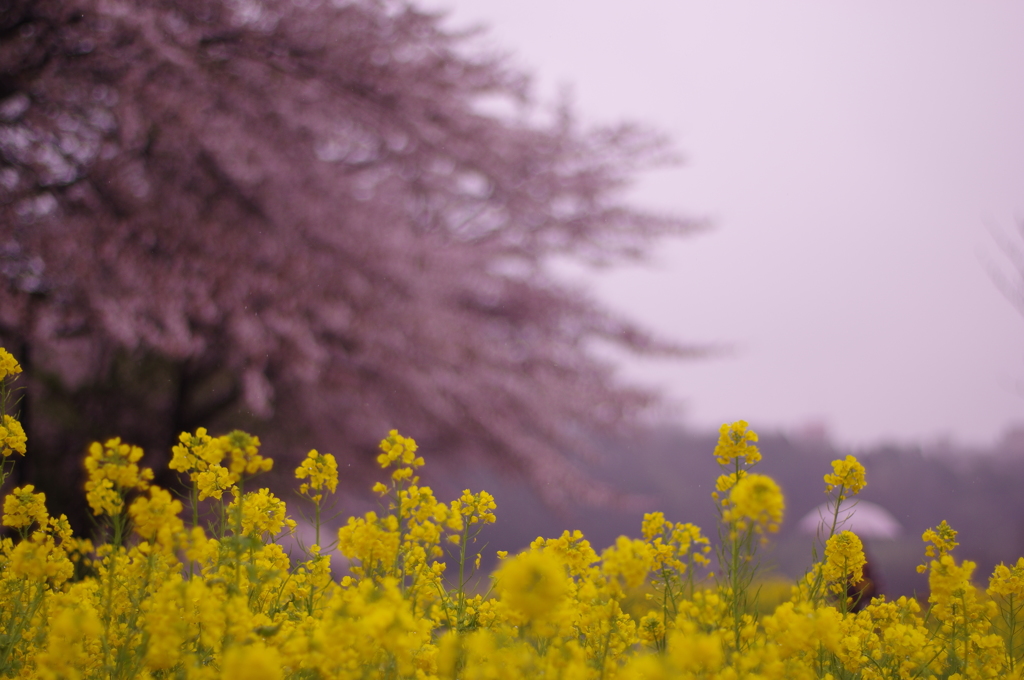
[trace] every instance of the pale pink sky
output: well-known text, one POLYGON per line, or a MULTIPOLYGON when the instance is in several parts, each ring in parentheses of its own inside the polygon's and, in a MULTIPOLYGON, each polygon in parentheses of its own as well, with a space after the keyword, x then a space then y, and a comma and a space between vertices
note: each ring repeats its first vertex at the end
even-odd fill
POLYGON ((660 385, 681 404, 681 421, 707 427, 744 417, 757 429, 798 429, 811 421, 825 422, 837 442, 858 446, 887 441, 932 441, 945 436, 963 444, 991 444, 1011 422, 1024 423, 1024 322, 996 288, 986 268, 1004 262, 989 229, 1010 232, 1024 213, 1024 2, 861 1, 856 3, 645 0, 426 0, 420 6, 452 10, 447 26, 490 25, 484 43, 511 52, 514 63, 535 75, 539 99, 552 101, 561 87, 569 84, 583 122, 645 121, 669 133, 688 162, 681 168, 642 175, 633 193, 640 204, 713 219, 713 232, 661 245, 648 265, 586 276, 598 298, 671 338, 733 344, 732 358, 681 364, 627 362, 623 376, 660 385))

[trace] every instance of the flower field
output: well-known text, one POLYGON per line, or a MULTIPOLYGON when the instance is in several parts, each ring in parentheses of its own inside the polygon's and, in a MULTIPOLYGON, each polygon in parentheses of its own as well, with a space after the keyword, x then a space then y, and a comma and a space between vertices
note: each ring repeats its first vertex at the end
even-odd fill
MULTIPOLYGON (((336 531, 321 521, 339 480, 335 457, 312 450, 294 473, 315 541, 288 554, 282 544, 297 528, 284 502, 256 481, 274 462, 260 453, 259 439, 238 431, 214 438, 204 430, 181 434, 169 466, 181 475, 185 492, 178 496, 153 484, 153 471, 140 466, 142 450, 116 439, 91 445, 85 460, 87 501, 102 530, 94 540, 74 536, 65 518, 48 515, 44 496, 28 485, 12 489, 4 500, 0 546, 0 676, 26 678, 188 678, 207 679, 492 678, 655 679, 666 678, 1020 678, 1024 560, 996 568, 985 589, 973 583, 974 563, 955 559, 956 532, 943 521, 924 534, 921 571, 928 573, 930 592, 925 600, 862 597, 865 559, 860 539, 841 525, 865 484, 864 468, 851 456, 833 462, 822 483, 832 511, 821 522, 815 565, 772 612, 759 605, 758 551, 782 522, 786 503, 776 482, 754 470, 761 457, 755 433, 742 421, 723 426, 713 454, 723 469, 712 497, 720 519, 710 538, 698 527, 653 513, 644 516, 638 538, 623 537, 599 551, 578 531, 536 540, 517 556, 498 551, 500 563, 484 593, 471 587, 481 562, 479 536, 496 520, 496 503, 488 492, 466 490, 458 499, 442 501, 417 478, 424 461, 414 441, 392 430, 380 445, 379 511, 351 518, 336 531)), ((31 455, 23 428, 10 410, 18 361, 0 348, 0 487, 20 456, 31 455)))

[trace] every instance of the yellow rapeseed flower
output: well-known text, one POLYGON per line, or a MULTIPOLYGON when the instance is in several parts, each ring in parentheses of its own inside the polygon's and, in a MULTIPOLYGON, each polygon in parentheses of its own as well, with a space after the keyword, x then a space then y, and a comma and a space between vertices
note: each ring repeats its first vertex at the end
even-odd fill
POLYGON ((383 469, 394 465, 398 466, 392 473, 392 480, 396 482, 407 480, 414 485, 419 480, 414 477, 414 470, 424 465, 426 461, 421 457, 416 456, 417 444, 412 438, 406 438, 399 434, 397 430, 391 430, 386 438, 379 443, 381 452, 376 459, 383 469))
POLYGON ((723 518, 726 522, 735 523, 741 531, 751 526, 758 532, 765 528, 772 532, 777 531, 782 520, 785 506, 783 494, 775 481, 769 476, 753 473, 744 476, 732 487, 728 500, 728 506, 723 512, 723 518))
MULTIPOLYGON (((975 564, 952 559, 957 534, 945 522, 925 533, 929 562, 929 600, 876 598, 859 613, 851 613, 846 594, 864 575, 863 545, 850 531, 830 537, 819 560, 786 603, 758 615, 750 594, 758 579, 754 537, 776 527, 785 510, 781 491, 770 478, 750 472, 753 433, 738 422, 725 428, 727 442, 718 452, 730 464, 718 485, 722 548, 718 583, 691 580, 693 567, 706 561, 710 544, 695 525, 669 522, 661 512, 644 515, 641 540, 621 537, 600 558, 579 530, 537 540, 515 558, 500 550, 493 594, 469 594, 464 571, 481 567, 481 552, 472 544, 479 530, 494 521, 494 497, 466 490, 452 502, 442 502, 413 475, 421 462, 413 441, 392 432, 380 451, 391 478, 374 488, 382 497, 382 511, 351 519, 336 533, 347 573, 336 580, 318 537, 298 564, 275 540, 292 525, 284 503, 266 489, 243 494, 241 478, 264 469, 256 438, 240 435, 213 439, 202 429, 180 436, 172 467, 192 477, 190 496, 234 490, 234 502, 215 504, 223 519, 221 539, 208 538, 200 525, 186 530, 179 518, 181 503, 150 482, 138 448, 114 440, 89 448, 89 501, 106 513, 121 513, 111 523, 120 532, 131 519, 139 540, 96 545, 73 537, 66 519, 47 517, 43 496, 24 485, 4 500, 3 523, 11 529, 0 540, 0 628, 7 650, 0 658, 0 675, 48 680, 105 676, 275 680, 294 677, 547 678, 650 680, 697 677, 718 678, 1020 678, 1024 559, 994 568, 986 599, 970 581, 975 564), (445 535, 459 539, 459 581, 445 579, 446 565, 438 559, 445 535), (626 597, 626 586, 651 587, 647 599, 626 597)), ((333 488, 335 464, 313 450, 296 474, 311 499, 333 488)), ((861 466, 846 457, 825 478, 832 502, 863 487, 861 466)))
POLYGON ((179 436, 179 443, 172 448, 172 458, 168 466, 172 470, 191 473, 194 482, 196 473, 207 470, 210 466, 221 462, 224 453, 222 448, 210 445, 213 440, 207 433, 206 428, 199 427, 194 435, 183 431, 179 436))
POLYGON ((257 643, 247 646, 232 646, 225 652, 222 667, 222 680, 282 680, 284 676, 279 650, 261 643, 257 643))
POLYGON ((260 472, 272 470, 273 460, 262 456, 258 453, 260 442, 258 438, 240 430, 235 430, 228 434, 217 438, 211 445, 217 445, 224 453, 224 457, 229 459, 228 467, 233 483, 237 483, 244 477, 252 476, 260 472))
POLYGON ((958 565, 952 555, 944 554, 930 562, 929 579, 929 602, 932 606, 930 612, 943 621, 961 618, 970 613, 968 609, 975 603, 977 593, 971 582, 971 577, 976 566, 974 562, 967 560, 958 565))
MULTIPOLYGON (((274 538, 286 527, 289 532, 297 526, 295 521, 287 518, 287 511, 285 502, 277 497, 267 489, 263 488, 256 492, 246 493, 242 499, 241 533, 248 536, 254 536, 260 538, 267 537, 274 538)), ((236 497, 228 507, 229 512, 237 511, 239 501, 236 497)))
POLYGON ((558 607, 567 595, 567 577, 565 566, 555 555, 545 552, 529 551, 504 561, 495 575, 496 587, 505 603, 531 620, 542 619, 558 607))
POLYGON ((183 633, 187 631, 187 622, 182 615, 185 582, 166 581, 157 591, 148 602, 144 617, 146 629, 160 633, 151 636, 145 652, 145 664, 151 670, 168 670, 179 662, 183 652, 187 650, 183 633))
POLYGON ((34 493, 34 485, 26 485, 15 489, 7 495, 4 501, 2 522, 4 526, 19 529, 28 529, 34 521, 41 528, 47 527, 48 514, 45 504, 45 493, 34 493))
POLYGON ((636 588, 643 584, 648 574, 654 565, 654 556, 651 546, 645 541, 638 539, 631 539, 625 536, 618 536, 615 545, 605 550, 601 556, 602 563, 601 567, 603 572, 611 578, 619 577, 626 588, 636 588))
POLYGON ((717 461, 722 465, 728 465, 741 456, 749 466, 761 460, 761 455, 755 443, 758 439, 758 435, 750 429, 746 421, 741 420, 730 424, 723 424, 720 429, 720 436, 714 452, 717 461))
POLYGON ((996 566, 990 580, 989 586, 986 592, 991 596, 1013 597, 1024 600, 1024 557, 1020 557, 1015 565, 1009 567, 1002 563, 996 566))
POLYGON ((112 516, 120 513, 123 508, 124 495, 131 490, 145 491, 154 475, 150 468, 139 468, 138 463, 144 454, 141 448, 121 442, 120 438, 113 438, 102 444, 95 442, 91 445, 85 463, 89 478, 85 484, 87 500, 95 515, 107 514, 112 516))
POLYGON ((197 474, 195 480, 199 492, 198 499, 203 500, 210 497, 220 500, 225 491, 229 491, 235 488, 229 469, 219 465, 212 465, 206 470, 197 474))
POLYGON ((129 508, 129 512, 134 524, 134 530, 144 539, 151 542, 158 541, 162 544, 168 546, 172 545, 173 539, 184 531, 184 525, 179 516, 183 508, 182 503, 176 499, 172 499, 170 492, 155 486, 149 488, 150 497, 141 496, 136 499, 129 508))
POLYGON ((8 565, 11 575, 18 578, 26 578, 33 581, 50 580, 54 586, 59 586, 72 577, 75 568, 63 549, 56 546, 53 537, 38 530, 27 540, 20 541, 11 554, 8 565))
POLYGON ((117 515, 123 510, 123 498, 109 479, 100 479, 86 482, 87 501, 95 515, 104 515, 112 516, 117 515))
POLYGON ((737 471, 727 474, 723 474, 718 477, 716 481, 716 490, 712 493, 712 497, 717 501, 721 495, 732 489, 740 479, 742 479, 749 474, 746 470, 741 469, 737 471))
MULTIPOLYGON (((540 537, 533 541, 529 547, 533 550, 541 550, 546 553, 554 555, 568 567, 570 573, 574 575, 581 575, 587 572, 592 564, 598 561, 599 557, 596 552, 580 530, 564 530, 560 537, 547 539, 540 537)), ((506 559, 500 555, 503 551, 499 551, 499 558, 506 559)))
POLYGON ((677 673, 672 674, 678 677, 720 677, 717 672, 726 658, 722 636, 716 632, 709 634, 688 630, 684 631, 672 631, 669 637, 667 655, 677 673))
POLYGON ((667 567, 676 570, 680 575, 689 569, 688 560, 700 565, 707 565, 709 561, 705 554, 711 551, 710 540, 703 536, 700 528, 690 523, 673 523, 665 520, 661 512, 645 514, 642 531, 653 551, 653 570, 659 570, 667 567))
POLYGON ((377 459, 383 469, 394 463, 399 462, 409 466, 418 467, 424 464, 424 460, 415 455, 418 448, 416 442, 411 438, 404 437, 394 429, 389 432, 388 437, 381 441, 380 448, 382 452, 377 459))
POLYGON ((351 567, 352 573, 361 576, 373 575, 378 576, 390 574, 396 567, 401 539, 398 519, 393 514, 378 519, 377 512, 369 511, 362 518, 350 517, 345 525, 338 529, 338 551, 351 560, 358 560, 359 565, 351 567))
POLYGON ((22 373, 22 368, 16 359, 4 348, 0 347, 0 381, 10 375, 16 375, 22 373))
POLYGON ((835 488, 840 488, 839 500, 845 500, 848 494, 855 495, 866 486, 865 475, 865 469, 853 455, 847 455, 845 459, 832 461, 833 473, 824 475, 824 480, 826 484, 826 493, 830 493, 835 488))
MULTIPOLYGON (((489 524, 497 521, 493 511, 497 508, 496 503, 492 495, 485 491, 473 495, 469 489, 465 489, 460 499, 451 503, 452 514, 464 518, 470 524, 489 524)), ((450 528, 456 529, 461 522, 450 522, 450 528)))
POLYGON ((666 521, 664 514, 661 512, 656 512, 652 513, 645 513, 642 520, 641 529, 644 539, 651 540, 662 533, 663 528, 667 525, 671 530, 671 523, 666 521))
POLYGON ((829 538, 825 547, 825 563, 822 573, 831 590, 836 593, 844 593, 849 585, 856 585, 863 580, 863 568, 866 563, 862 543, 858 536, 851 531, 843 531, 829 538))
POLYGON ((53 612, 49 618, 44 646, 36 658, 37 667, 33 676, 44 680, 70 678, 84 678, 100 676, 103 661, 101 637, 104 631, 100 616, 88 598, 74 596, 81 594, 80 590, 73 593, 62 606, 53 612))
POLYGON ((321 454, 314 449, 309 452, 307 456, 295 471, 295 478, 302 480, 308 478, 308 482, 301 484, 299 492, 318 503, 322 498, 324 489, 332 493, 336 490, 338 482, 338 470, 336 460, 332 454, 321 454), (310 493, 311 489, 315 493, 310 493))
POLYGON ((0 455, 7 457, 14 453, 24 455, 26 452, 27 437, 21 424, 18 420, 8 415, 3 415, 0 427, 0 455))
MULTIPOLYGON (((957 531, 951 528, 944 519, 935 529, 928 528, 922 535, 922 540, 926 543, 931 543, 931 545, 927 545, 925 551, 926 558, 942 557, 946 555, 955 548, 959 543, 956 541, 957 531)), ((924 573, 927 568, 925 564, 917 566, 918 573, 924 573)))

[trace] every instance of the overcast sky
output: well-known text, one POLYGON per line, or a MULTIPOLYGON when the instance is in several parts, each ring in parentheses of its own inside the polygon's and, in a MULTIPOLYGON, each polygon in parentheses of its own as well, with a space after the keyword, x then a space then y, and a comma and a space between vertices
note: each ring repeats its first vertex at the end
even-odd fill
POLYGON ((1024 209, 1024 2, 1003 0, 978 3, 924 1, 835 3, 636 0, 628 4, 609 0, 427 0, 420 6, 452 10, 446 26, 488 25, 485 43, 509 51, 513 63, 534 75, 537 98, 550 101, 568 84, 583 122, 644 121, 668 133, 687 160, 680 168, 642 175, 632 193, 640 204, 713 220, 713 231, 658 246, 649 264, 588 277, 596 296, 655 330, 679 340, 730 344, 731 357, 696 363, 628 363, 622 375, 662 386, 680 405, 680 420, 701 428, 744 417, 757 429, 798 431, 810 424, 824 424, 836 442, 860 447, 886 441, 930 443, 946 437, 965 445, 990 445, 1010 424, 1024 422, 1024 319, 995 287, 989 269, 1007 264, 991 231, 1012 235, 1024 209))

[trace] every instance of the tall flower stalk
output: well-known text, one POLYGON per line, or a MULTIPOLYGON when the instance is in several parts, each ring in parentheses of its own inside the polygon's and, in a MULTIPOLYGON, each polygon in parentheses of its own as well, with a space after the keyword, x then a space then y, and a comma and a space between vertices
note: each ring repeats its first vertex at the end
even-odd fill
POLYGON ((757 568, 755 559, 758 546, 767 540, 765 534, 778 531, 784 512, 784 498, 777 484, 769 477, 748 471, 762 459, 756 444, 758 437, 744 420, 721 426, 719 439, 714 454, 723 471, 716 482, 716 491, 712 493, 719 516, 719 583, 723 586, 732 636, 731 644, 734 654, 739 655, 744 647, 744 631, 756 622, 749 593, 757 568))
POLYGON ((17 401, 14 397, 16 389, 10 385, 22 371, 20 364, 6 349, 0 347, 0 458, 0 488, 2 488, 14 465, 12 454, 25 455, 27 448, 27 439, 23 426, 13 413, 17 401))

